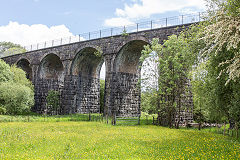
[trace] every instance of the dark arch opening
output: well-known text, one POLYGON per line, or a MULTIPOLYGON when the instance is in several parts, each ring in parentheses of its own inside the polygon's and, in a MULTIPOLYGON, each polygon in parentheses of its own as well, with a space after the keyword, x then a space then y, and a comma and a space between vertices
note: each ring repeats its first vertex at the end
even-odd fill
POLYGON ((53 54, 49 54, 43 58, 39 67, 39 77, 42 79, 53 79, 61 81, 63 81, 64 76, 63 73, 63 65, 60 59, 57 55, 53 54))
POLYGON ((81 75, 85 77, 90 77, 99 78, 100 74, 100 71, 103 63, 103 59, 102 56, 97 56, 93 53, 99 52, 94 48, 88 47, 83 49, 82 49, 76 56, 74 59, 73 64, 72 62, 71 73, 73 75, 77 75, 75 76, 81 75))
POLYGON ((144 49, 144 45, 147 45, 148 43, 142 40, 133 40, 124 45, 119 52, 114 62, 114 66, 113 81, 111 85, 111 89, 115 94, 112 96, 113 98, 110 103, 111 108, 113 114, 117 116, 126 117, 135 117, 140 116, 141 89, 138 83, 139 83, 139 79, 141 75, 141 67, 140 67, 142 64, 139 59, 140 59, 142 50, 144 49))
POLYGON ((32 80, 32 67, 31 69, 30 64, 28 60, 26 59, 22 59, 17 62, 17 67, 21 68, 22 70, 26 72, 26 78, 30 80, 31 82, 32 80))
POLYGON ((90 47, 86 47, 78 52, 73 61, 71 66, 70 71, 72 78, 72 80, 76 82, 75 85, 75 93, 73 96, 73 101, 72 106, 73 110, 69 112, 72 113, 99 113, 100 111, 100 99, 102 99, 99 95, 103 96, 100 93, 100 71, 102 67, 104 61, 102 56, 97 56, 96 53, 99 52, 97 49, 90 47))
POLYGON ((140 40, 133 40, 135 41, 131 41, 122 47, 122 48, 119 52, 116 58, 115 63, 115 72, 120 72, 127 73, 138 74, 139 70, 139 66, 141 66, 141 62, 140 64, 139 59, 141 56, 141 52, 144 48, 144 45, 147 45, 148 43, 144 41, 140 40))

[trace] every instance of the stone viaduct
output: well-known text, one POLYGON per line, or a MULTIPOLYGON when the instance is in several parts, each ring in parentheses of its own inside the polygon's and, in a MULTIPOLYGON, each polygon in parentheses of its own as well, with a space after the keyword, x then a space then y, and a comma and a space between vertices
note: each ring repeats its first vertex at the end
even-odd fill
MULTIPOLYGON (((110 114, 114 112, 119 116, 138 116, 140 113, 140 104, 141 100, 140 95, 141 91, 137 84, 141 73, 139 68, 140 64, 139 60, 143 46, 150 43, 153 38, 159 38, 162 43, 167 37, 173 34, 178 34, 182 29, 182 25, 181 25, 131 33, 125 36, 121 35, 85 41, 37 50, 24 53, 3 58, 8 64, 16 64, 23 69, 27 73, 27 77, 31 80, 34 85, 35 91, 35 106, 31 109, 36 112, 43 112, 46 106, 46 98, 48 91, 52 89, 60 91, 61 107, 61 112, 64 114, 75 113, 99 113, 100 109, 100 70, 103 63, 105 62, 106 68, 105 87, 104 104, 105 102, 104 112, 110 114), (98 56, 95 54, 98 50, 102 52, 102 56, 98 56)), ((189 107, 192 108, 192 103, 189 103, 189 107)), ((190 24, 184 25, 189 26, 190 24)))

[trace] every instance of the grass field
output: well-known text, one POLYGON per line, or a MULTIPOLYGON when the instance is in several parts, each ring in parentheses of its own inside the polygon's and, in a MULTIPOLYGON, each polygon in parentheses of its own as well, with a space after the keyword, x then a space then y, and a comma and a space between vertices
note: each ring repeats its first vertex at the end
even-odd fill
POLYGON ((221 135, 202 131, 181 129, 181 130, 165 128, 163 127, 149 125, 131 126, 113 126, 98 122, 88 122, 81 121, 77 122, 12 122, 0 123, 0 159, 240 159, 240 143, 229 137, 221 135))

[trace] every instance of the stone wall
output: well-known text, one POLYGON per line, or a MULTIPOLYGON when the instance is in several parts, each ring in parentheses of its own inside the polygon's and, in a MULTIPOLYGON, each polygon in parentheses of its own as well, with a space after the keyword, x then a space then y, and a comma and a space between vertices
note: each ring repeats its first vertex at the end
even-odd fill
POLYGON ((100 80, 96 78, 91 77, 79 76, 69 75, 65 77, 64 86, 64 88, 62 93, 62 97, 63 111, 65 113, 90 113, 88 112, 95 113, 99 113, 100 111, 100 80))
MULTIPOLYGON (((48 91, 51 90, 59 91, 60 95, 62 92, 63 84, 57 80, 51 79, 38 79, 35 84, 34 86, 35 94, 35 104, 33 108, 32 107, 32 111, 40 113, 44 113, 46 109, 46 98, 48 94, 48 91)), ((61 103, 60 106, 62 106, 61 103)))
POLYGON ((140 97, 141 93, 140 88, 138 84, 138 76, 135 74, 119 72, 114 72, 116 73, 112 73, 111 92, 111 102, 110 106, 114 106, 111 110, 115 111, 117 116, 124 117, 136 117, 140 115, 140 104, 141 100, 140 97))

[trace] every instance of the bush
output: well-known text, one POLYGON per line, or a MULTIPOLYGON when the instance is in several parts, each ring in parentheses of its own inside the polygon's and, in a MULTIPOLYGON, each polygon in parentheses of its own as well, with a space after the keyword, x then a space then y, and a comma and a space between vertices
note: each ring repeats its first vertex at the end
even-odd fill
POLYGON ((60 96, 59 98, 60 95, 58 91, 50 90, 48 92, 48 96, 46 98, 47 102, 47 106, 52 112, 52 113, 56 112, 54 113, 58 114, 58 111, 60 107, 60 98, 59 100, 60 96))
POLYGON ((6 108, 4 106, 0 106, 0 114, 6 114, 6 108))
POLYGON ((4 62, 4 61, 0 59, 0 83, 3 82, 5 82, 13 80, 13 74, 10 69, 10 66, 4 62))
POLYGON ((34 97, 33 86, 31 82, 26 78, 26 73, 21 69, 16 67, 15 65, 11 66, 11 67, 2 60, 0 60, 0 114, 22 114, 22 113, 30 111, 30 108, 33 106, 34 102, 34 97))
POLYGON ((28 87, 17 83, 10 82, 0 83, 0 103, 5 109, 7 114, 14 114, 12 115, 20 114, 30 111, 31 106, 33 106, 34 102, 34 95, 32 90, 28 87))

